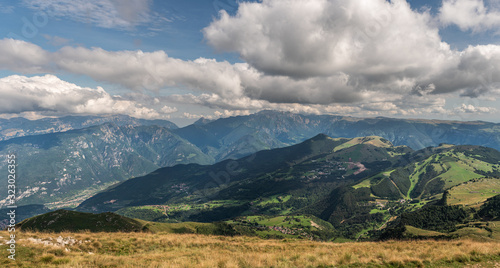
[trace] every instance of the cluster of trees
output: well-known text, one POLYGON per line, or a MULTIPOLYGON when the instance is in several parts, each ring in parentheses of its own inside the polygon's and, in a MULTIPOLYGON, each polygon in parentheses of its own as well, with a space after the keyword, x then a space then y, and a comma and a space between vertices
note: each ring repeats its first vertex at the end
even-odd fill
POLYGON ((379 196, 384 198, 393 199, 397 199, 401 197, 401 194, 398 188, 392 183, 391 179, 387 178, 385 178, 377 184, 372 186, 371 189, 376 196, 379 196))
POLYGON ((433 168, 435 167, 431 164, 435 162, 430 161, 432 162, 428 165, 427 165, 424 172, 419 175, 419 181, 418 181, 410 195, 410 197, 414 198, 418 197, 425 192, 426 195, 430 195, 440 193, 444 186, 444 182, 438 179, 434 179, 440 174, 433 168))
POLYGON ((408 213, 403 213, 400 217, 400 225, 410 225, 418 228, 441 232, 454 232, 457 228, 455 225, 465 223, 469 220, 471 214, 469 210, 461 206, 428 206, 419 210, 408 213))
POLYGON ((482 218, 486 220, 500 220, 500 195, 497 195, 493 197, 488 199, 487 200, 484 205, 483 204, 477 214, 482 218))
POLYGON ((457 150, 463 153, 465 156, 475 158, 488 163, 493 164, 498 164, 500 160, 500 152, 494 149, 486 147, 472 146, 458 146, 457 150))

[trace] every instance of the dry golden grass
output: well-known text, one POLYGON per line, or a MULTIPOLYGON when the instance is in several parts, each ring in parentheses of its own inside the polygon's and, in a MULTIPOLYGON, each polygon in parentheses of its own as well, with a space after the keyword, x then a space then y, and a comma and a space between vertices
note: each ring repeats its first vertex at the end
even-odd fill
MULTIPOLYGON (((469 240, 441 241, 402 241, 346 243, 342 244, 299 240, 264 240, 253 237, 227 237, 186 234, 116 233, 42 233, 18 232, 17 251, 17 259, 15 263, 7 259, 6 245, 0 245, 1 258, 0 267, 151 267, 335 267, 339 266, 362 267, 461 267, 468 264, 483 267, 500 267, 500 242, 477 242, 469 240), (60 236, 64 238, 71 237, 75 239, 75 244, 62 247, 47 245, 27 240, 29 238, 46 240, 50 237, 54 241, 60 236)), ((7 236, 7 232, 0 232, 2 243, 7 236)))

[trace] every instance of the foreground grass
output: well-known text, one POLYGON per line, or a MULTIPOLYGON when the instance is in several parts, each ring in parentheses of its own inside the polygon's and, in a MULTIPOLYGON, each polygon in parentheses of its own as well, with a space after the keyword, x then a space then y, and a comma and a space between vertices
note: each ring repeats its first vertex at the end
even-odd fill
MULTIPOLYGON (((7 257, 7 245, 0 245, 0 267, 461 267, 469 265, 476 267, 500 267, 500 242, 478 242, 470 240, 436 241, 403 241, 348 243, 332 243, 297 240, 264 240, 254 237, 228 237, 187 234, 116 233, 43 233, 18 232, 16 261, 12 262, 7 257), (55 245, 43 245, 44 241, 53 243, 55 245), (57 242, 59 236, 59 241, 64 240, 66 245, 57 242)), ((4 231, 0 233, 2 243, 6 240, 8 233, 4 231)))

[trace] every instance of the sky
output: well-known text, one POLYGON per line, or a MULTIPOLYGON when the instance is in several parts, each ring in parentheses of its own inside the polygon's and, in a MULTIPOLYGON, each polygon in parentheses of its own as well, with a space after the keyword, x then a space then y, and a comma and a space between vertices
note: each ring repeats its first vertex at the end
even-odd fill
POLYGON ((500 2, 496 0, 391 0, 273 0, 251 1, 221 0, 28 0, 12 1, 0 0, 0 117, 9 118, 21 116, 32 119, 70 115, 93 115, 124 114, 139 118, 171 120, 182 127, 202 117, 210 119, 254 113, 263 110, 275 110, 302 113, 368 117, 423 118, 427 119, 500 121, 500 2))

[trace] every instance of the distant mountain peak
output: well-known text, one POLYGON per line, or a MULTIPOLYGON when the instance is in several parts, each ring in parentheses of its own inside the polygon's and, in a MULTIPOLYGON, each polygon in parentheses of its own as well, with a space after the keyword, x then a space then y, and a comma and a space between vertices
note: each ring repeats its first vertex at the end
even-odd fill
POLYGON ((288 115, 293 114, 293 113, 286 111, 270 110, 263 110, 255 114, 260 115, 288 115))
POLYGON ((335 147, 334 151, 337 151, 348 148, 358 145, 370 145, 381 148, 385 148, 394 147, 394 146, 391 142, 384 138, 377 136, 368 136, 364 137, 359 137, 353 138, 342 144, 336 147, 335 147))
POLYGON ((323 140, 332 139, 332 138, 325 134, 321 133, 317 135, 310 139, 314 141, 323 140))
POLYGON ((214 120, 207 119, 203 117, 199 119, 192 124, 195 125, 204 125, 214 121, 214 120))
POLYGON ((440 143, 438 147, 435 147, 439 149, 444 148, 450 148, 455 147, 455 145, 446 143, 440 143))
POLYGON ((384 138, 379 136, 368 136, 366 137, 356 138, 359 139, 361 143, 366 144, 371 144, 378 147, 393 147, 393 145, 391 142, 384 138))

